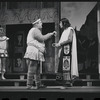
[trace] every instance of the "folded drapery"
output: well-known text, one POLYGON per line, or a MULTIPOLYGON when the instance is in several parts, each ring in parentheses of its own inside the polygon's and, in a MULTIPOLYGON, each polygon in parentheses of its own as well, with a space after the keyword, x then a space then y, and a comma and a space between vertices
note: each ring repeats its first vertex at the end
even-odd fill
MULTIPOLYGON (((61 36, 60 41, 59 39, 59 43, 61 43, 67 40, 68 40, 69 34, 70 34, 70 30, 74 31, 73 32, 73 36, 72 45, 71 60, 71 77, 73 80, 73 76, 79 77, 78 71, 78 67, 77 54, 77 48, 76 39, 76 35, 74 29, 71 27, 70 27, 65 30, 64 31, 61 36)), ((60 57, 60 55, 62 48, 61 49, 60 47, 58 56, 60 57)))

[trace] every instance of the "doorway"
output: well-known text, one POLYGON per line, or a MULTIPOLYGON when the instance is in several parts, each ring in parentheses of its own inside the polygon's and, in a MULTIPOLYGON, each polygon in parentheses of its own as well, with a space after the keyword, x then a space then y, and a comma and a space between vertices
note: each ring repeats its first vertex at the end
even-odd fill
POLYGON ((9 58, 9 63, 7 67, 8 71, 8 73, 10 68, 11 71, 10 72, 15 73, 20 73, 27 72, 27 67, 25 62, 25 58, 24 60, 23 58, 26 48, 26 40, 27 34, 29 30, 32 26, 31 24, 16 24, 14 25, 7 25, 6 28, 6 32, 8 37, 10 38, 8 42, 9 46, 8 50, 9 58))

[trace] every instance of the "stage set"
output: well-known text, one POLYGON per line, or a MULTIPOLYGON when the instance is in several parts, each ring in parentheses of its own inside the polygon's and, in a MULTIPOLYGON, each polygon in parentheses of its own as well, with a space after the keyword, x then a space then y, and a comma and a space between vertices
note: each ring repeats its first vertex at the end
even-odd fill
POLYGON ((48 87, 44 89, 32 90, 27 90, 26 87, 4 87, 0 88, 0 100, 99 100, 100 98, 100 87, 68 87, 65 89, 61 89, 60 90, 61 86, 57 87, 58 86, 50 87, 48 85, 48 87))
MULTIPOLYGON (((5 30, 6 36, 10 38, 8 42, 9 46, 8 51, 9 57, 7 58, 6 67, 5 79, 4 80, 0 79, 0 100, 100 100, 100 45, 100 3, 98 2, 44 2, 0 2, 0 24, 5 30), (25 52, 27 44, 26 45, 26 40, 29 29, 32 27, 32 22, 36 20, 37 18, 41 18, 43 22, 43 26, 42 31, 43 35, 47 34, 48 32, 57 31, 57 36, 50 39, 45 42, 46 46, 46 52, 47 50, 45 57, 46 61, 45 62, 40 64, 41 68, 40 72, 41 74, 41 80, 46 87, 44 88, 40 88, 35 90, 33 89, 27 89, 26 85, 27 79, 27 67, 25 59, 23 59, 25 52), (58 49, 53 47, 51 43, 58 42, 58 41, 61 35, 61 31, 59 27, 59 22, 61 18, 62 18, 65 17, 69 18, 75 31, 77 39, 77 50, 78 62, 79 78, 76 79, 72 81, 71 86, 63 86, 62 79, 62 78, 58 73, 58 49)), ((71 59, 70 58, 70 53, 65 54, 67 55, 66 59, 63 59, 64 61, 67 60, 70 66, 71 59)))

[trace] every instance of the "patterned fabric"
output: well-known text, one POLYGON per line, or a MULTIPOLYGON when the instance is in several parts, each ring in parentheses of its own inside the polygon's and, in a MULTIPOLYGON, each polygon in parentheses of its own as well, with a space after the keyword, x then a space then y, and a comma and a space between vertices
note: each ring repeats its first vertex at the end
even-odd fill
POLYGON ((66 45, 62 46, 62 47, 59 51, 59 58, 60 56, 59 61, 58 72, 61 73, 63 73, 64 77, 64 81, 65 80, 73 79, 73 76, 78 77, 79 77, 78 69, 77 54, 77 50, 76 37, 74 29, 71 27, 70 27, 65 30, 64 31, 61 36, 60 41, 59 39, 59 43, 63 43, 61 42, 68 40, 68 35, 69 37, 70 30, 73 30, 73 37, 72 44, 70 46, 66 45), (67 66, 65 68, 64 65, 65 57, 66 59, 67 66))
POLYGON ((63 78, 61 79, 68 81, 72 80, 71 79, 71 62, 70 64, 71 60, 71 44, 69 44, 62 46, 62 47, 59 60, 58 73, 62 73, 63 78))
MULTIPOLYGON (((27 80, 27 86, 32 86, 33 84, 33 78, 36 86, 38 83, 41 83, 40 76, 40 66, 38 62, 37 63, 38 63, 37 66, 32 65, 34 66, 30 66, 28 67, 27 80), (36 69, 36 70, 35 71, 35 69, 36 69)), ((34 63, 36 63, 36 62, 35 60, 34 63)))
POLYGON ((8 57, 8 54, 6 48, 7 50, 7 39, 9 39, 5 36, 1 37, 0 38, 0 58, 7 57, 8 57))
POLYGON ((0 58, 4 58, 8 57, 8 53, 0 53, 0 58))

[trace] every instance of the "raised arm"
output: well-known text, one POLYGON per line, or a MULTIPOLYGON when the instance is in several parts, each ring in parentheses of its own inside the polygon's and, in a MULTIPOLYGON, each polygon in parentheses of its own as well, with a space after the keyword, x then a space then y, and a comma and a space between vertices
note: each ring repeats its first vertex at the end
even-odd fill
POLYGON ((34 35, 34 38, 40 42, 46 41, 48 39, 54 35, 54 32, 50 33, 45 34, 47 35, 42 35, 41 31, 37 29, 34 35))

